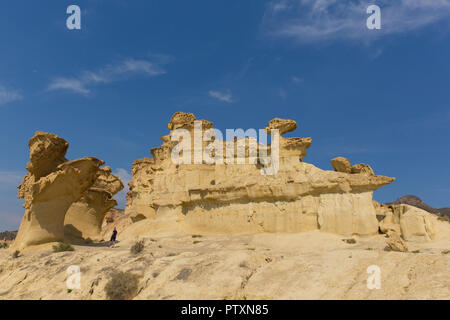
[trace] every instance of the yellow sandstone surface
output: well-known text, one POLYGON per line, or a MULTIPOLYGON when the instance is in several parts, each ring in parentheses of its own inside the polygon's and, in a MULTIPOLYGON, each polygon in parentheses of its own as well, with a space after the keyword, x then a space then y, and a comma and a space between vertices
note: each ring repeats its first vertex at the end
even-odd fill
POLYGON ((343 241, 344 237, 329 233, 314 231, 299 233, 277 233, 205 235, 200 237, 180 232, 170 234, 155 224, 155 220, 146 219, 126 226, 120 223, 117 248, 108 248, 105 244, 74 245, 75 251, 71 252, 52 253, 50 244, 25 250, 19 258, 13 259, 9 250, 0 250, 0 299, 107 299, 104 288, 113 270, 128 271, 139 276, 138 294, 134 299, 366 299, 450 299, 450 281, 448 274, 450 263, 450 254, 443 254, 450 246, 450 223, 435 221, 442 235, 431 242, 408 242, 409 252, 384 251, 388 241, 383 234, 365 238, 355 237, 356 243, 351 245, 343 241), (66 282, 69 277, 66 269, 72 265, 80 266, 81 273, 81 288, 68 292, 66 282), (367 268, 373 265, 379 266, 381 271, 381 289, 368 290, 367 285, 367 268), (139 239, 144 240, 145 248, 139 255, 132 255, 129 248, 139 239), (148 233, 142 237, 143 229, 148 233))
MULTIPOLYGON (((68 146, 68 142, 54 134, 42 132, 37 132, 29 141, 30 161, 27 165, 28 172, 19 188, 18 197, 25 200, 24 206, 25 212, 16 238, 13 245, 14 249, 21 250, 29 246, 64 240, 65 236, 64 226, 67 212, 72 205, 83 197, 86 199, 90 195, 85 193, 97 184, 102 185, 106 184, 102 179, 103 174, 98 174, 106 171, 99 168, 105 162, 94 157, 90 157, 69 161, 65 157, 68 146)), ((83 225, 84 218, 80 217, 77 225, 83 225)), ((91 221, 86 221, 85 227, 90 228, 91 221)))
MULTIPOLYGON (((193 233, 209 234, 218 233, 302 232, 316 230, 345 235, 373 235, 378 233, 378 222, 372 200, 373 191, 394 181, 394 178, 360 172, 352 174, 349 161, 347 172, 325 171, 303 161, 307 149, 311 144, 311 138, 279 138, 279 171, 272 175, 261 175, 262 163, 249 161, 248 147, 251 139, 241 139, 246 143, 245 164, 212 163, 190 164, 175 164, 170 156, 175 144, 170 138, 176 129, 182 128, 193 132, 195 118, 194 114, 176 113, 167 127, 171 130, 168 136, 162 137, 163 143, 161 147, 152 149, 153 158, 138 159, 134 162, 132 170, 133 178, 128 196, 127 211, 136 222, 143 219, 171 220, 173 228, 193 233)), ((277 129, 282 134, 296 129, 297 125, 295 121, 276 118, 267 124, 266 131, 277 129)), ((212 128, 212 122, 202 120, 204 130, 212 128)), ((273 148, 269 145, 267 149, 271 152, 273 148)))
POLYGON ((323 170, 303 161, 313 139, 276 136, 276 129, 281 135, 295 130, 298 124, 292 120, 276 118, 269 122, 264 130, 272 135, 272 144, 264 145, 249 137, 223 142, 219 139, 201 139, 200 146, 195 144, 194 127, 199 125, 204 132, 213 129, 212 122, 204 120, 197 122, 193 113, 175 113, 167 126, 170 132, 162 138, 162 145, 151 150, 152 157, 136 160, 132 167, 132 175, 125 213, 115 212, 105 222, 105 215, 116 203, 112 197, 123 188, 122 183, 101 160, 92 157, 69 161, 65 158, 68 142, 54 134, 39 132, 30 140, 30 161, 18 194, 24 201, 25 214, 12 249, 0 249, 0 299, 106 299, 104 288, 113 270, 129 271, 139 276, 139 288, 135 299, 450 299, 450 285, 448 273, 450 266, 450 224, 420 209, 405 205, 382 205, 373 200, 373 191, 393 182, 394 178, 377 175, 368 164, 351 165, 349 160, 341 157, 332 161, 334 171, 323 170), (190 154, 194 160, 197 148, 204 150, 213 142, 216 147, 197 164, 174 163, 172 156, 180 141, 171 141, 178 129, 186 130, 192 138, 183 156, 190 154), (81 289, 69 291, 66 286, 67 268, 73 264, 81 269, 81 289), (366 284, 368 267, 374 265, 381 267, 381 289, 369 290, 366 284), (63 240, 74 243, 74 252, 52 253, 52 245, 63 240), (115 226, 119 230, 116 248, 108 248, 106 242, 115 226), (274 160, 277 138, 279 142, 278 171, 274 174, 267 174, 274 160), (130 254, 130 247, 138 240, 143 240, 146 248, 139 254, 130 254), (226 155, 231 144, 233 163, 217 161, 220 155, 226 155), (12 258, 12 252, 18 248, 21 252, 18 258, 12 258), (251 144, 259 146, 257 154, 252 152, 251 144))

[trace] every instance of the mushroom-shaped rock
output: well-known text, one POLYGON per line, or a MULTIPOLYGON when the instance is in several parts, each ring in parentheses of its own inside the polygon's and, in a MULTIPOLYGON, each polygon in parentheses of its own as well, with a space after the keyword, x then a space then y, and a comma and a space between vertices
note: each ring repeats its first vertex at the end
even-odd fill
MULTIPOLYGON (((53 172, 45 176, 38 178, 30 172, 25 177, 23 182, 19 187, 19 197, 24 198, 25 202, 24 206, 26 211, 13 246, 15 249, 22 249, 29 246, 64 240, 64 221, 66 213, 72 203, 79 200, 87 189, 91 187, 95 180, 97 170, 104 162, 96 158, 90 157, 63 163, 56 167, 53 172)), ((37 167, 37 172, 43 172, 37 167)))
POLYGON ((361 163, 363 164, 356 164, 351 167, 351 173, 354 174, 363 174, 371 176, 375 175, 373 170, 369 165, 365 164, 361 163))
POLYGON ((97 173, 97 177, 94 183, 93 188, 102 189, 109 192, 110 194, 114 195, 120 191, 125 187, 119 177, 113 174, 112 175, 111 169, 108 165, 104 167, 99 169, 97 173))
POLYGON ((297 125, 296 121, 287 119, 275 118, 270 121, 265 129, 265 131, 269 134, 271 134, 271 130, 279 130, 279 134, 282 135, 289 132, 293 131, 297 129, 297 125))
MULTIPOLYGON (((297 161, 301 159, 307 155, 305 150, 311 146, 312 140, 311 138, 307 138, 293 137, 286 138, 281 136, 282 135, 288 132, 294 131, 297 127, 296 121, 287 119, 275 118, 268 122, 268 124, 264 130, 269 134, 273 134, 272 130, 278 130, 280 137, 279 142, 279 156, 284 158, 291 157, 297 161)), ((275 150, 274 147, 276 146, 272 140, 271 150, 275 150)))
POLYGON ((82 198, 78 201, 72 204, 66 215, 64 225, 65 239, 71 242, 78 242, 85 241, 100 240, 101 228, 104 218, 107 212, 118 204, 112 197, 124 187, 119 177, 112 174, 110 167, 103 167, 97 173, 96 180, 90 189, 86 191, 82 198))
POLYGON ((340 172, 347 173, 351 173, 351 165, 350 161, 346 158, 342 157, 337 157, 333 159, 332 158, 331 163, 335 171, 340 172))

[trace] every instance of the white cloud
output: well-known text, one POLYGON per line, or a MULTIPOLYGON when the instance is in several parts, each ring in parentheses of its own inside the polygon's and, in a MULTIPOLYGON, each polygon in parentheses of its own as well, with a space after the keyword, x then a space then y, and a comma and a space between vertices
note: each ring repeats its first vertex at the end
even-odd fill
POLYGON ((276 1, 269 4, 270 8, 273 12, 279 12, 284 11, 290 8, 291 6, 290 1, 288 0, 279 0, 281 1, 276 1))
POLYGON ((15 101, 20 100, 23 98, 22 96, 18 91, 14 90, 8 89, 0 85, 0 105, 15 101))
POLYGON ((292 82, 296 83, 300 83, 303 82, 303 79, 297 76, 292 76, 291 78, 292 82))
POLYGON ((216 99, 224 102, 231 103, 235 102, 235 101, 232 95, 229 91, 225 92, 215 91, 211 90, 210 92, 209 90, 209 96, 216 99))
POLYGON ((72 78, 74 79, 66 78, 55 78, 50 84, 48 88, 49 91, 59 90, 64 89, 77 93, 84 94, 82 95, 87 95, 90 91, 85 87, 86 83, 78 79, 72 78))
POLYGON ((442 21, 446 22, 450 16, 450 0, 379 0, 375 2, 371 0, 296 0, 289 1, 282 0, 275 0, 268 4, 263 20, 263 24, 269 34, 276 37, 291 38, 303 43, 308 42, 327 41, 339 39, 365 41, 369 41, 380 36, 410 32, 442 21), (369 16, 366 12, 368 6, 375 3, 381 7, 382 30, 367 30, 366 21, 369 16))
POLYGON ((384 51, 382 50, 384 49, 378 49, 374 51, 370 54, 370 58, 372 59, 376 59, 382 55, 384 51))
POLYGON ((108 65, 96 71, 83 71, 80 75, 73 77, 61 77, 53 79, 47 88, 49 91, 62 90, 68 90, 78 94, 87 95, 91 92, 88 86, 104 83, 108 83, 123 80, 134 75, 142 75, 152 77, 167 73, 166 72, 161 65, 164 62, 153 62, 146 60, 127 59, 116 65, 108 65))
POLYGON ((115 195, 114 197, 117 201, 119 207, 124 208, 126 207, 126 197, 129 190, 129 188, 128 184, 132 179, 132 175, 126 170, 122 168, 118 168, 112 173, 115 175, 119 177, 124 185, 124 189, 115 195))
POLYGON ((26 174, 19 173, 21 172, 7 171, 0 171, 0 183, 7 185, 12 185, 17 186, 21 184, 23 177, 26 174))

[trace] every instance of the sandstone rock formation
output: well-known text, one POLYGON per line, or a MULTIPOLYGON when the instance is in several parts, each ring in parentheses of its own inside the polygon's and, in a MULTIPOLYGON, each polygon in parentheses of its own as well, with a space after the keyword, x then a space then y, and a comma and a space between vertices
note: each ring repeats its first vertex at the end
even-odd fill
POLYGON ((385 204, 388 205, 392 205, 405 204, 417 207, 430 213, 432 213, 443 217, 447 216, 450 217, 450 209, 449 207, 443 208, 434 208, 427 204, 422 201, 423 200, 418 197, 413 195, 407 195, 399 198, 393 202, 385 204))
POLYGON ((397 205, 396 204, 386 205, 376 204, 375 207, 380 221, 379 224, 380 231, 383 233, 395 232, 402 236, 403 239, 410 241, 424 242, 433 240, 436 235, 436 227, 432 215, 424 210, 412 206, 403 204, 397 205))
POLYGON ((374 175, 374 171, 373 170, 369 165, 365 164, 356 164, 351 167, 351 173, 355 174, 359 174, 374 175))
POLYGON ((72 204, 68 210, 65 219, 65 225, 64 229, 66 241, 75 242, 82 240, 91 241, 101 239, 101 230, 103 221, 106 214, 112 208, 117 205, 117 201, 111 198, 124 187, 119 177, 112 174, 110 167, 99 168, 94 184, 85 193, 80 200, 72 204))
MULTIPOLYGON (((106 241, 110 239, 110 238, 115 227, 119 231, 119 235, 120 241, 127 238, 135 239, 135 235, 130 236, 125 234, 128 228, 133 222, 125 212, 124 210, 115 208, 108 211, 106 215, 103 222, 100 235, 101 235, 101 239, 106 241)), ((141 234, 150 234, 153 236, 152 230, 146 230, 141 234)))
MULTIPOLYGON (((272 144, 266 146, 252 138, 235 139, 224 143, 219 136, 213 139, 206 134, 213 126, 211 122, 203 120, 197 123, 194 114, 177 112, 167 126, 171 130, 169 135, 162 137, 163 146, 151 150, 153 157, 135 160, 132 170, 133 178, 130 184, 126 210, 135 220, 148 219, 166 222, 173 227, 192 233, 247 233, 270 232, 296 232, 318 230, 345 235, 370 235, 378 233, 378 222, 372 199, 373 191, 394 181, 394 178, 369 174, 360 169, 360 173, 325 171, 302 161, 311 143, 311 138, 289 138, 273 135, 272 144), (183 140, 190 149, 183 151, 183 156, 193 153, 196 149, 212 150, 210 155, 205 155, 192 164, 174 163, 172 155, 178 152, 183 140), (220 161, 220 153, 228 155, 226 147, 231 145, 231 149, 235 151, 231 159, 238 160, 236 154, 240 142, 245 144, 245 163, 240 164, 235 162, 220 161), (196 125, 201 128, 200 143, 195 144, 195 134, 193 130, 196 125), (185 129, 191 135, 180 141, 177 129, 185 129), (259 147, 256 156, 249 147, 253 143, 259 147), (269 169, 275 166, 279 169, 271 173, 269 169), (212 156, 216 161, 211 163, 207 157, 212 156), (279 149, 276 143, 279 138, 279 149)), ((295 121, 276 118, 269 123, 265 130, 277 129, 281 134, 294 130, 297 125, 295 121)))
POLYGON ((331 163, 332 165, 335 170, 335 171, 340 172, 347 173, 351 173, 352 169, 350 161, 346 158, 342 157, 337 157, 333 159, 332 158, 331 163))
MULTIPOLYGON (((357 239, 357 245, 343 242, 341 236, 323 232, 241 234, 237 235, 206 235, 194 239, 188 234, 176 233, 169 235, 145 231, 139 234, 131 234, 139 228, 146 229, 153 223, 150 218, 127 226, 118 225, 120 248, 113 249, 103 246, 91 246, 87 248, 77 248, 69 254, 50 254, 51 245, 28 251, 18 259, 11 259, 11 252, 0 249, 0 296, 2 300, 99 300, 107 299, 104 288, 110 279, 109 270, 129 271, 139 276, 139 293, 135 300, 187 299, 198 300, 211 299, 224 300, 309 299, 326 300, 331 299, 384 300, 388 299, 409 300, 447 300, 450 296, 450 280, 448 276, 450 260, 450 223, 437 221, 442 230, 443 239, 432 243, 408 243, 409 250, 418 254, 384 251, 388 239, 381 235, 357 239), (67 267, 76 264, 82 269, 82 284, 79 290, 66 290, 67 267), (368 290, 366 268, 376 264, 381 270, 381 290, 368 290), (130 256, 129 249, 139 240, 145 240, 145 250, 137 257, 130 256)), ((112 234, 110 229, 105 233, 108 237, 112 234)))
POLYGON ((103 221, 102 228, 102 229, 106 227, 107 225, 112 224, 118 220, 125 216, 125 210, 123 209, 114 208, 112 209, 111 209, 107 212, 103 221))
POLYGON ((388 238, 386 242, 387 246, 391 251, 404 252, 408 252, 408 248, 406 244, 398 233, 391 231, 390 230, 387 234, 388 238))
POLYGON ((129 190, 127 194, 127 200, 126 211, 130 214, 131 218, 134 222, 147 218, 154 218, 154 210, 152 206, 152 198, 150 194, 151 190, 151 175, 153 171, 152 167, 155 163, 154 158, 146 157, 148 158, 139 159, 134 161, 132 167, 133 180, 129 184, 129 190))
POLYGON ((278 130, 281 135, 295 130, 296 128, 297 130, 297 123, 293 120, 275 118, 269 122, 267 127, 265 128, 266 132, 270 134, 272 129, 273 130, 275 129, 278 130))
POLYGON ((66 213, 73 202, 78 201, 89 188, 93 185, 96 180, 99 167, 104 164, 104 161, 91 157, 68 161, 65 157, 69 142, 54 134, 42 132, 37 132, 29 141, 30 161, 27 165, 28 172, 25 176, 21 185, 19 186, 18 197, 25 200, 24 206, 26 210, 23 218, 14 244, 14 248, 21 249, 33 245, 64 240, 64 221, 66 213))
POLYGON ((369 165, 365 164, 356 164, 352 166, 350 161, 346 158, 342 157, 337 157, 333 159, 332 158, 331 163, 335 171, 339 172, 357 174, 363 174, 371 176, 375 175, 373 170, 369 165))

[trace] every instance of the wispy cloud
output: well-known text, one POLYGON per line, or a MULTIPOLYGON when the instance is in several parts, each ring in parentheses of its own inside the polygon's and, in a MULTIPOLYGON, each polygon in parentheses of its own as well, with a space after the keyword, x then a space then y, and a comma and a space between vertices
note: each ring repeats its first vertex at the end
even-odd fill
POLYGON ((90 93, 90 86, 114 82, 123 80, 135 75, 142 75, 150 77, 161 75, 166 73, 165 69, 161 66, 168 61, 153 61, 145 60, 127 59, 115 65, 108 65, 96 71, 85 71, 77 76, 71 77, 62 77, 54 78, 48 86, 48 91, 63 90, 68 90, 78 94, 87 95, 90 93))
POLYGON ((15 101, 20 100, 23 98, 21 94, 17 90, 9 89, 5 87, 0 85, 0 105, 15 101))
POLYGON ((16 186, 20 184, 21 184, 23 177, 26 174, 24 173, 12 171, 0 171, 0 183, 3 184, 8 185, 12 185, 16 186))
POLYGON ((71 78, 55 78, 50 84, 48 88, 49 91, 60 90, 68 90, 77 93, 85 95, 87 95, 90 91, 85 87, 88 83, 85 81, 79 79, 71 78))
POLYGON ((241 70, 237 75, 237 79, 240 79, 244 78, 247 74, 253 63, 254 59, 253 57, 250 57, 246 62, 241 70))
POLYGON ((280 97, 283 99, 286 99, 287 97, 287 92, 282 88, 280 88, 278 92, 280 97))
POLYGON ((125 208, 126 204, 126 197, 129 190, 129 188, 128 184, 132 179, 132 175, 126 170, 122 168, 117 168, 113 173, 113 174, 118 176, 121 180, 124 185, 124 189, 114 196, 118 203, 118 207, 125 208))
POLYGON ((304 81, 305 80, 297 76, 292 76, 291 78, 292 82, 296 83, 300 83, 304 81))
POLYGON ((209 96, 216 99, 224 102, 231 103, 235 102, 235 100, 230 91, 223 92, 210 90, 209 92, 209 96))
POLYGON ((342 39, 348 40, 369 41, 380 36, 410 32, 439 22, 447 22, 450 17, 450 0, 337 0, 274 0, 268 4, 263 21, 263 25, 271 36, 291 38, 303 43, 308 42, 326 41, 342 39), (375 3, 381 7, 382 30, 367 30, 366 21, 369 16, 366 12, 368 6, 375 3))

